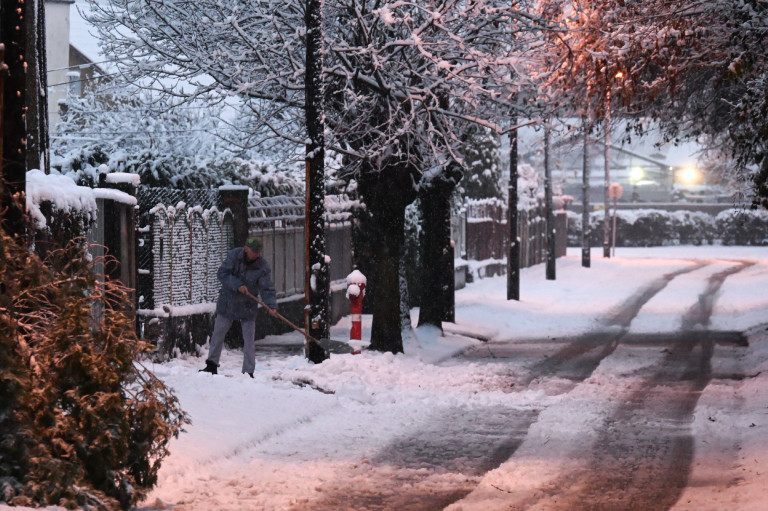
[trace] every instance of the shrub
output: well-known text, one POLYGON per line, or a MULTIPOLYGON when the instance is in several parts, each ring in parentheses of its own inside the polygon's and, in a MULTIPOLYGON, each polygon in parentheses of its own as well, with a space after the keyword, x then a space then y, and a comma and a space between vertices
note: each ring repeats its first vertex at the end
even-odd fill
POLYGON ((582 215, 573 211, 567 210, 567 245, 574 247, 581 246, 582 242, 582 215))
MULTIPOLYGON (((762 210, 729 209, 721 212, 716 217, 703 212, 680 211, 668 212, 660 210, 642 209, 644 210, 619 210, 617 215, 616 230, 616 246, 644 247, 677 244, 712 244, 719 239, 725 245, 768 245, 768 211, 762 210)), ((590 212, 590 247, 602 246, 604 211, 590 212)), ((568 246, 581 246, 581 215, 569 211, 568 220, 568 246)))
POLYGON ((0 497, 12 505, 61 505, 68 508, 127 509, 141 499, 157 482, 157 474, 171 438, 177 436, 188 419, 172 392, 137 360, 152 347, 136 338, 130 312, 130 300, 124 288, 114 282, 97 280, 81 243, 73 242, 64 248, 51 251, 44 260, 0 231, 0 429, 4 432, 0 446, 0 497))
POLYGON ((768 243, 768 211, 764 210, 729 209, 717 215, 716 220, 717 230, 720 234, 723 245, 762 245, 768 243))
POLYGON ((621 216, 628 220, 622 238, 626 241, 621 246, 634 246, 639 247, 660 246, 668 243, 673 237, 669 213, 661 211, 651 210, 636 210, 632 211, 623 211, 621 216))
POLYGON ((670 212, 670 218, 673 235, 673 240, 682 245, 692 244, 695 245, 700 245, 704 243, 712 244, 715 237, 715 220, 712 215, 702 212, 680 211, 670 212))

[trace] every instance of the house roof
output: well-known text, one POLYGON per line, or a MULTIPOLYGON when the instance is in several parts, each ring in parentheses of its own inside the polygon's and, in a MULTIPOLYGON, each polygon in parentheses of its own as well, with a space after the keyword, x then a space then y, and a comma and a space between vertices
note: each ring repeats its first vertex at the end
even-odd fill
POLYGON ((70 10, 70 44, 74 49, 88 60, 99 71, 104 74, 111 72, 112 65, 103 54, 101 50, 98 38, 94 35, 95 29, 83 18, 82 13, 90 10, 89 3, 85 0, 74 0, 74 4, 70 10))

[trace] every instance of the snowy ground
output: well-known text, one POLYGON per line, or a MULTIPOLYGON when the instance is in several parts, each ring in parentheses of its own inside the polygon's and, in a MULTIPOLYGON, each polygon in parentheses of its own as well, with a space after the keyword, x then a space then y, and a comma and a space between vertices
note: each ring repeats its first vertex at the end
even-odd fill
MULTIPOLYGON (((302 343, 295 333, 263 340, 254 380, 240 374, 241 352, 225 352, 219 376, 197 372, 205 359, 186 355, 152 369, 175 390, 194 423, 171 446, 171 454, 162 467, 157 487, 139 509, 213 510, 449 509, 453 511, 517 509, 623 509, 620 498, 601 491, 602 507, 584 502, 599 480, 625 470, 624 455, 634 464, 645 463, 639 451, 653 452, 646 457, 670 461, 683 452, 683 490, 665 492, 658 509, 693 510, 763 510, 768 505, 768 248, 715 246, 618 249, 616 258, 604 259, 594 249, 591 269, 582 268, 578 249, 557 261, 557 280, 546 281, 542 265, 521 272, 521 302, 507 301, 505 277, 481 280, 456 293, 456 324, 446 325, 446 335, 422 328, 406 339, 405 355, 378 354, 338 355, 316 366, 282 349, 302 343), (613 340, 609 351, 583 346, 569 341, 592 331, 613 340), (703 332, 724 332, 711 343, 659 336, 682 328, 696 336, 703 332), (706 379, 685 376, 691 362, 706 360, 706 379), (749 346, 739 345, 733 333, 749 330, 749 346), (569 350, 577 352, 573 368, 559 358, 569 350), (671 419, 659 401, 679 405, 671 419), (664 380, 674 371, 684 371, 671 384, 664 380), (669 437, 661 446, 652 440, 669 437)), ((349 334, 347 318, 332 330, 332 338, 343 339, 349 334)), ((625 483, 643 490, 650 482, 634 479, 625 483)), ((673 474, 655 466, 656 474, 673 474)), ((369 334, 367 316, 362 337, 369 334)))

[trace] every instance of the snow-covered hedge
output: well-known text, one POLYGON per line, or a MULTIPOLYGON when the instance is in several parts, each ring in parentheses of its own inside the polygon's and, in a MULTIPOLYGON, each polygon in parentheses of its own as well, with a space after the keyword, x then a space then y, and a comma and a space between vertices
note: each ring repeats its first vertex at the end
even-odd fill
POLYGON ((764 210, 752 210, 732 209, 724 211, 717 215, 716 220, 721 237, 723 245, 764 245, 768 243, 768 211, 764 210))
POLYGON ((74 181, 68 177, 57 174, 47 175, 39 170, 29 170, 26 175, 26 203, 28 211, 36 229, 40 230, 50 228, 51 213, 55 213, 60 217, 65 215, 78 218, 80 222, 87 222, 95 219, 96 211, 96 198, 91 188, 76 185, 74 181))
MULTIPOLYGON (((716 216, 702 212, 680 211, 671 212, 652 209, 640 209, 636 210, 618 210, 616 217, 616 245, 633 247, 687 244, 697 245, 714 243, 718 241, 725 245, 760 245, 768 243, 768 211, 762 210, 731 209, 723 211, 716 216)), ((568 216, 568 246, 581 246, 582 219, 581 214, 569 211, 568 216)), ((603 230, 604 213, 600 211, 590 213, 590 246, 602 246, 603 230)))
MULTIPOLYGON (((115 189, 107 188, 92 189, 86 186, 79 186, 69 177, 53 171, 50 175, 36 169, 26 172, 26 207, 35 231, 36 247, 38 253, 43 254, 48 250, 62 247, 71 240, 85 237, 89 228, 97 219, 97 199, 107 199, 131 205, 137 204, 135 197, 115 189)), ((118 174, 111 174, 114 178, 118 174)))

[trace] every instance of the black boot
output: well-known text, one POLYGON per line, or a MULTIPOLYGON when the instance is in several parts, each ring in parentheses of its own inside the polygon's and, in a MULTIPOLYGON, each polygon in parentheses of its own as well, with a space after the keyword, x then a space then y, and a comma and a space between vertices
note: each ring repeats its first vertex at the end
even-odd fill
POLYGON ((212 375, 216 375, 217 373, 217 364, 216 364, 209 360, 206 360, 206 367, 198 371, 201 372, 208 372, 212 374, 212 375))

